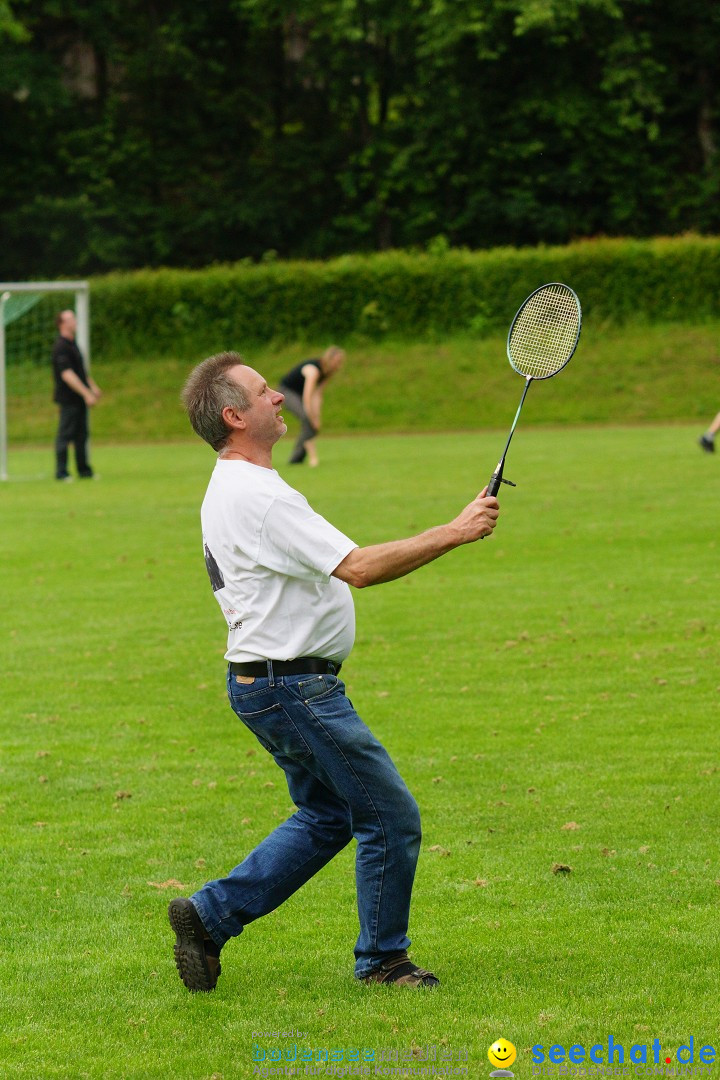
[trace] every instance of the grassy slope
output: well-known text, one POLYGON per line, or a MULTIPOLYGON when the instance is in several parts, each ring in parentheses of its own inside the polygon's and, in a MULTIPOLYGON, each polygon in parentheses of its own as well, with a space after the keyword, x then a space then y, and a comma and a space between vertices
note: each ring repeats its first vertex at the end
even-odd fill
MULTIPOLYGON (((445 986, 435 997, 368 991, 351 980, 351 948, 356 932, 351 848, 286 905, 228 946, 218 992, 205 998, 186 995, 173 970, 165 911, 168 898, 226 870, 290 809, 281 776, 226 708, 222 683, 222 624, 207 586, 198 543, 197 509, 213 457, 203 446, 97 449, 98 483, 55 486, 47 481, 46 450, 15 453, 17 481, 1 486, 4 680, 1 691, 3 841, 0 1052, 5 1076, 230 1078, 251 1076, 252 1030, 305 1029, 307 1047, 468 1046, 472 1075, 485 1075, 487 1046, 501 1035, 515 1042, 524 1076, 534 1043, 660 1042, 669 1054, 693 1034, 698 1045, 716 1039, 718 913, 720 868, 715 837, 720 780, 717 722, 717 464, 694 446, 695 428, 518 431, 507 472, 520 486, 504 496, 502 524, 493 540, 455 553, 407 579, 357 594, 359 637, 345 676, 354 702, 388 747, 421 803, 425 830, 411 929, 418 961, 435 967, 445 986), (550 873, 555 861, 573 867, 567 877, 550 873)), ((316 507, 363 544, 418 530, 451 516, 485 479, 498 455, 498 435, 325 440, 323 468, 290 474, 316 507)))
MULTIPOLYGON (((524 424, 690 421, 707 422, 720 405, 716 367, 720 358, 720 322, 706 324, 611 327, 586 324, 576 356, 560 377, 531 391, 524 416, 524 424)), ((454 338, 438 344, 398 342, 349 346, 348 365, 327 392, 325 421, 328 432, 477 430, 510 422, 523 384, 507 364, 503 337, 482 339, 454 338)), ((94 375, 107 394, 92 418, 95 439, 117 442, 186 438, 187 422, 179 403, 179 390, 189 370, 201 356, 183 354, 172 357, 94 357, 94 375)), ((48 371, 36 370, 29 372, 9 372, 9 435, 14 442, 49 442, 53 437, 56 418, 50 399, 48 371)), ((247 350, 247 360, 274 382, 285 370, 323 345, 247 350)), ((242 344, 208 341, 206 353, 230 346, 242 348, 242 344)))

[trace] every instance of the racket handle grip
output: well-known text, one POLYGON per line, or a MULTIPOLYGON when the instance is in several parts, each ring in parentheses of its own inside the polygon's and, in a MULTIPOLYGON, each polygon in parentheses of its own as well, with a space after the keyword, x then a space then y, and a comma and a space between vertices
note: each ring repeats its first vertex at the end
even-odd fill
MULTIPOLYGON (((488 483, 486 493, 487 496, 494 496, 498 493, 502 480, 502 469, 499 465, 498 467, 491 477, 488 483)), ((483 540, 487 537, 483 536, 483 540)))
POLYGON ((488 482, 486 496, 496 496, 500 488, 502 481, 502 470, 500 469, 495 471, 488 482))

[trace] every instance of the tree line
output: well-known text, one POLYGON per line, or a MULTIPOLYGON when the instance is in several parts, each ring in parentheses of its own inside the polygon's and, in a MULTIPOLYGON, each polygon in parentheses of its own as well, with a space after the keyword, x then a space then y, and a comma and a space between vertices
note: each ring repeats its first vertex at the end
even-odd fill
POLYGON ((395 0, 125 0, 0 0, 0 228, 5 278, 67 276, 142 266, 196 266, 242 259, 321 258, 343 253, 414 247, 530 245, 601 235, 644 236, 720 230, 720 159, 717 130, 720 5, 703 0, 395 0))

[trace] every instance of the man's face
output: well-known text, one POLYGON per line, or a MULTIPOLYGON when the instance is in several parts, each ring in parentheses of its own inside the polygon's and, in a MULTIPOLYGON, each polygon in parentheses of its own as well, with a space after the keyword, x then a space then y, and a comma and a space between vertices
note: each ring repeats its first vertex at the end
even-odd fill
POLYGON ((246 424, 246 429, 254 441, 261 444, 273 446, 288 430, 280 411, 285 395, 270 388, 264 378, 252 368, 244 365, 238 365, 228 371, 228 376, 243 387, 250 399, 250 407, 242 414, 246 424))
POLYGON ((71 310, 66 310, 61 313, 61 320, 59 328, 61 335, 74 337, 76 332, 76 320, 75 313, 71 310))

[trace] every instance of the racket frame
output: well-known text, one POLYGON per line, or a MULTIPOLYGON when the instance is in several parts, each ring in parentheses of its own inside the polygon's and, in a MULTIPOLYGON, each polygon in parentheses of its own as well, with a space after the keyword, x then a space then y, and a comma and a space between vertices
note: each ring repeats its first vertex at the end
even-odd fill
POLYGON ((508 359, 513 370, 524 378, 537 381, 542 381, 559 373, 567 364, 574 354, 578 344, 582 327, 582 311, 578 296, 572 288, 561 282, 548 282, 535 289, 523 302, 514 316, 508 332, 506 347, 508 359), (512 357, 511 346, 511 341, 514 329, 519 319, 531 301, 536 295, 544 290, 553 287, 559 287, 571 294, 576 306, 578 315, 578 326, 574 342, 564 362, 552 371, 545 375, 537 375, 529 376, 518 368, 512 357))

